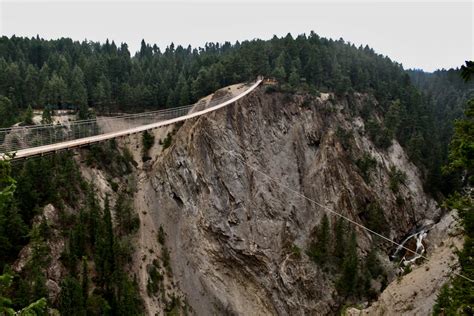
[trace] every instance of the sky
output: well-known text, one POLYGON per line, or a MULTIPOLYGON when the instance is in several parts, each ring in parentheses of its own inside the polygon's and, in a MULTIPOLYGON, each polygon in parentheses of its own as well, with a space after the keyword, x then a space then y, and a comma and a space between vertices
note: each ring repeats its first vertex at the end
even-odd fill
POLYGON ((176 45, 204 46, 206 42, 242 41, 256 38, 269 39, 274 35, 283 36, 289 33, 296 35, 313 31, 324 37, 336 39, 342 38, 356 45, 366 45, 400 63, 406 68, 415 68, 430 71, 459 67, 466 60, 474 60, 473 19, 474 9, 473 0, 453 1, 413 1, 403 0, 399 2, 346 0, 326 1, 311 0, 295 1, 246 0, 236 1, 227 0, 147 1, 117 1, 29 0, 0 0, 0 34, 8 36, 39 36, 46 39, 66 37, 81 41, 85 39, 103 42, 107 39, 127 43, 132 54, 139 49, 142 39, 163 49, 172 42, 176 45))

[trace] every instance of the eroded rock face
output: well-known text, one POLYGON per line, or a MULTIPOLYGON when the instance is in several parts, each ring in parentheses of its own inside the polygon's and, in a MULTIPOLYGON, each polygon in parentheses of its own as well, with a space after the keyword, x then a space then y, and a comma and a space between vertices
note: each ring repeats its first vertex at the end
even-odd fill
POLYGON ((431 226, 428 241, 428 257, 429 261, 425 261, 418 265, 413 267, 412 271, 390 284, 381 294, 376 301, 371 304, 368 308, 363 309, 351 308, 347 310, 347 315, 355 316, 372 315, 431 315, 440 289, 452 276, 453 271, 459 272, 459 267, 455 252, 462 248, 464 238, 461 224, 457 218, 457 214, 454 212, 446 214, 438 223, 431 226))
MULTIPOLYGON (((173 143, 154 164, 138 190, 144 190, 155 225, 162 225, 166 231, 174 277, 192 309, 197 315, 228 314, 256 315, 275 314, 283 315, 332 314, 340 304, 334 285, 334 279, 311 261, 305 253, 315 226, 320 222, 326 211, 312 201, 319 203, 358 222, 363 222, 367 205, 373 201, 379 204, 389 225, 389 237, 398 240, 419 223, 436 218, 439 214, 436 204, 424 194, 417 168, 409 162, 402 148, 396 142, 386 151, 377 150, 364 134, 364 121, 349 112, 367 102, 376 103, 367 96, 357 95, 350 101, 325 95, 319 98, 303 95, 288 96, 278 93, 267 94, 260 88, 241 101, 203 117, 187 121, 173 138, 173 143), (370 176, 370 183, 364 180, 354 161, 365 153, 369 153, 378 163, 370 176), (407 179, 396 194, 389 187, 389 169, 393 166, 406 173, 407 179), (300 254, 294 251, 295 246, 302 250, 300 254)), ((362 256, 370 247, 373 237, 360 229, 356 229, 359 252, 362 256)), ((328 214, 331 224, 336 218, 328 214)))

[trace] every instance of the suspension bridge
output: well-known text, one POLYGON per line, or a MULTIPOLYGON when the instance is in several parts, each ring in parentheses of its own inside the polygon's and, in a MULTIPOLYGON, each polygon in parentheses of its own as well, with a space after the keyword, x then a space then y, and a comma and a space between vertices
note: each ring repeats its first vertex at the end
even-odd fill
POLYGON ((199 109, 200 101, 194 104, 174 108, 135 114, 127 114, 110 117, 99 117, 89 120, 67 121, 60 124, 49 124, 26 126, 17 126, 0 129, 0 159, 23 159, 33 156, 43 155, 73 148, 85 146, 104 141, 170 125, 203 115, 217 110, 231 104, 247 95, 263 82, 263 78, 259 77, 256 81, 250 84, 240 86, 237 95, 228 93, 220 97, 213 97, 206 105, 204 109, 199 109))

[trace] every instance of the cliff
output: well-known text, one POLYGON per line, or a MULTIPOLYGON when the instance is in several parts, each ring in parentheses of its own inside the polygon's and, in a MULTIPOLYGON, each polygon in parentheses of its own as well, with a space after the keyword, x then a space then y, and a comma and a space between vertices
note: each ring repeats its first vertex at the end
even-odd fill
MULTIPOLYGON (((272 87, 262 86, 248 96, 227 107, 181 124, 150 131, 153 145, 149 150, 143 148, 143 135, 139 134, 122 138, 113 143, 80 150, 75 159, 83 181, 92 189, 77 196, 77 203, 87 207, 95 198, 103 208, 108 198, 116 237, 128 250, 118 272, 127 274, 142 301, 135 300, 149 315, 182 314, 210 315, 215 314, 266 315, 329 315, 342 311, 349 306, 359 306, 346 310, 352 315, 385 312, 412 314, 430 311, 437 293, 456 265, 452 254, 461 241, 455 218, 444 216, 434 201, 424 192, 419 169, 411 163, 402 147, 394 139, 388 148, 382 149, 373 144, 367 125, 361 114, 369 108, 373 120, 383 125, 376 100, 368 94, 355 94, 339 97, 332 94, 287 93, 277 92, 272 87), (393 260, 394 245, 347 221, 349 219, 398 242, 421 229, 428 231, 425 244, 430 262, 417 261, 413 271, 402 277, 399 259, 393 260)), ((58 209, 50 205, 44 209, 43 217, 53 229, 45 241, 51 252, 48 263, 43 267, 50 301, 57 305, 61 302, 62 280, 68 274, 65 267, 74 243, 66 232, 80 230, 62 215, 58 218, 58 209)), ((229 93, 238 93, 241 84, 219 90, 199 102, 194 110, 205 107, 229 93)), ((32 245, 27 245, 13 268, 20 273, 31 259, 32 245)), ((97 262, 82 260, 91 273, 89 295, 95 295, 97 262)), ((67 216, 77 216, 78 209, 66 207, 67 216)))
MULTIPOLYGON (((387 150, 377 149, 367 136, 364 121, 358 113, 365 106, 378 107, 372 96, 359 94, 341 98, 330 94, 314 95, 271 92, 263 86, 244 99, 210 115, 188 121, 177 130, 170 147, 159 152, 142 176, 138 186, 140 200, 136 200, 137 210, 147 211, 146 225, 153 225, 153 233, 163 226, 175 283, 192 311, 199 315, 214 314, 332 314, 346 303, 335 287, 341 271, 328 271, 314 262, 307 253, 324 214, 328 215, 331 229, 336 223, 336 217, 310 200, 315 201, 359 223, 369 226, 374 214, 369 210, 375 204, 379 224, 387 236, 397 241, 418 227, 431 223, 439 218, 440 212, 433 200, 424 193, 418 170, 408 159, 404 151, 395 140, 387 150), (398 184, 394 186, 394 172, 404 175, 398 184), (361 161, 375 161, 370 168, 364 168, 361 161)), ((392 245, 384 242, 355 226, 357 241, 357 254, 361 263, 372 247, 377 244, 377 256, 385 272, 386 282, 395 279, 397 265, 388 261, 392 245)), ((383 289, 380 282, 372 286, 376 294, 383 289)))

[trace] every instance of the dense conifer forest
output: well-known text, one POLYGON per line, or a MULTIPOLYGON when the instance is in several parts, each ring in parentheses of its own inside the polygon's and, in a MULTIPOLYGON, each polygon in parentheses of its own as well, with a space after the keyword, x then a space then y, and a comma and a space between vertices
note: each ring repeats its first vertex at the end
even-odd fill
MULTIPOLYGON (((456 210, 461 219, 465 234, 464 244, 463 249, 458 252, 458 256, 460 265, 459 274, 453 277, 452 281, 444 285, 438 297, 434 310, 435 315, 473 315, 474 289, 474 203, 472 193, 472 187, 474 184, 474 97, 467 101, 464 118, 457 120, 454 124, 454 130, 452 139, 449 145, 448 163, 443 168, 445 173, 456 172, 462 176, 458 177, 460 184, 459 188, 444 202, 444 206, 451 210, 456 210)), ((474 80, 474 62, 468 61, 462 68, 462 76, 466 81, 470 81, 474 80)))
POLYGON ((78 118, 89 118, 88 107, 93 107, 97 113, 120 110, 130 112, 179 106, 189 104, 221 87, 231 84, 255 79, 257 75, 276 78, 280 83, 280 88, 288 92, 303 90, 315 93, 331 91, 341 96, 347 96, 354 92, 373 93, 379 104, 378 109, 368 108, 363 115, 367 118, 375 111, 383 114, 388 122, 384 127, 373 119, 368 126, 368 131, 378 146, 386 149, 394 136, 406 148, 413 161, 423 168, 427 189, 433 193, 443 188, 440 167, 446 158, 452 120, 461 116, 466 97, 472 87, 457 79, 459 70, 441 71, 431 75, 418 72, 405 72, 401 65, 365 46, 357 47, 341 39, 336 41, 320 37, 312 32, 308 35, 274 37, 270 40, 256 40, 233 43, 208 43, 202 48, 181 47, 171 44, 163 50, 142 40, 140 49, 133 57, 125 43, 118 45, 114 42, 107 41, 103 44, 95 42, 80 42, 67 38, 55 40, 44 40, 40 38, 4 37, 0 38, 0 126, 5 127, 28 116, 29 108, 54 109, 69 108, 78 109, 78 118), (461 95, 449 100, 449 106, 444 106, 448 95, 462 91, 461 95), (451 89, 438 89, 447 84, 451 89))
MULTIPOLYGON (((365 46, 357 47, 341 39, 336 41, 322 38, 313 32, 305 35, 230 43, 208 43, 202 49, 170 45, 163 50, 142 40, 141 49, 133 57, 126 43, 75 41, 68 38, 45 40, 40 38, 0 37, 0 127, 7 127, 17 122, 31 124, 31 110, 75 109, 79 120, 92 115, 117 111, 132 112, 173 107, 189 104, 223 86, 253 80, 259 75, 278 79, 278 85, 275 89, 284 93, 307 93, 334 92, 338 98, 350 98, 353 93, 366 93, 374 95, 378 103, 376 107, 367 107, 359 114, 367 121, 366 130, 378 148, 387 149, 396 138, 422 171, 426 190, 439 200, 473 182, 458 181, 467 169, 472 177, 472 152, 465 152, 463 143, 472 145, 472 135, 465 131, 472 125, 472 103, 466 112, 466 101, 473 96, 474 84, 462 81, 459 70, 442 70, 429 74, 419 71, 407 71, 399 64, 365 46), (383 122, 373 119, 375 113, 384 117, 383 122), (453 127, 453 120, 464 118, 453 127), (449 147, 454 132, 455 138, 449 147)), ((70 240, 62 259, 71 276, 65 279, 58 309, 65 314, 110 314, 125 315, 140 314, 142 307, 134 283, 123 270, 131 252, 127 237, 137 229, 136 219, 130 217, 127 192, 122 192, 116 213, 123 216, 117 229, 112 228, 110 206, 99 207, 92 188, 80 178, 77 166, 67 153, 12 165, 0 161, 0 267, 5 273, 0 280, 0 304, 20 309, 35 301, 33 308, 45 308, 42 299, 47 296, 39 269, 46 264, 40 258, 46 258, 44 240, 50 231, 46 224, 32 230, 32 220, 46 204, 51 203, 61 211, 67 206, 77 208, 77 195, 88 201, 78 214, 61 216, 62 232, 70 240), (36 264, 26 267, 22 276, 13 277, 9 267, 27 243, 33 243, 36 264), (96 272, 94 283, 98 287, 93 295, 89 297, 87 271, 93 266, 96 272), (12 300, 2 304, 7 296, 12 300)), ((131 162, 116 152, 112 141, 109 147, 91 149, 90 160, 95 163, 112 166, 117 159, 127 166, 131 162)), ((468 236, 467 249, 460 255, 464 272, 472 274, 472 212, 463 212, 463 217, 468 236)), ((450 298, 460 294, 446 287, 438 308, 456 308, 450 298)), ((313 260, 323 265, 328 250, 315 245, 308 253, 313 260)), ((353 275, 348 262, 339 262, 348 281, 340 285, 341 291, 354 291, 356 287, 347 285, 353 275)), ((472 210, 471 202, 459 197, 448 201, 449 206, 472 210)), ((319 234, 325 236, 332 233, 323 225, 319 234)), ((454 284, 466 286, 461 279, 454 284)))

